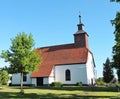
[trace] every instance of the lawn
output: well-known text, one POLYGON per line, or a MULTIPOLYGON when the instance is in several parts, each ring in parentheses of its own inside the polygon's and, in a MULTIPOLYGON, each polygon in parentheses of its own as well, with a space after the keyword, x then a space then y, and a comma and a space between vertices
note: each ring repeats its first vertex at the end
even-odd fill
POLYGON ((117 88, 100 87, 63 87, 59 88, 47 87, 36 87, 38 88, 30 87, 25 87, 24 89, 25 93, 24 95, 20 95, 19 93, 20 91, 19 87, 3 87, 3 89, 0 89, 0 99, 21 99, 19 98, 27 99, 47 99, 45 98, 50 99, 79 99, 77 98, 82 99, 120 99, 120 94, 118 91, 117 93, 117 88))

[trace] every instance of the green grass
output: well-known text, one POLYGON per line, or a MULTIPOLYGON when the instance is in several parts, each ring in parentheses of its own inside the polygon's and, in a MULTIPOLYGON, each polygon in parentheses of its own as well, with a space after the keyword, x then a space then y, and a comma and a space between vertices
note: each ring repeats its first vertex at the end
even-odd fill
POLYGON ((50 99, 79 99, 77 98, 82 99, 120 99, 120 94, 118 91, 117 93, 117 88, 100 87, 63 87, 59 88, 47 87, 36 87, 38 88, 30 87, 25 87, 24 89, 25 93, 24 95, 20 95, 19 93, 20 91, 19 87, 3 87, 3 89, 0 89, 0 99, 22 99, 20 98, 25 99, 47 99, 45 98, 50 99))

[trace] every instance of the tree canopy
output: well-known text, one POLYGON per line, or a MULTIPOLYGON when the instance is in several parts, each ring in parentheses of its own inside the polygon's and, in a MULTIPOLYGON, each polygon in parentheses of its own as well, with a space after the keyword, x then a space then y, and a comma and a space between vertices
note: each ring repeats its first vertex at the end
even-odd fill
POLYGON ((3 49, 1 56, 1 57, 5 59, 5 61, 10 63, 10 69, 12 73, 26 73, 34 71, 40 63, 41 59, 40 58, 40 52, 35 52, 37 51, 33 48, 34 44, 34 41, 31 33, 29 36, 23 32, 21 33, 20 33, 13 39, 11 39, 12 46, 11 44, 10 49, 11 50, 4 51, 3 49))
POLYGON ((34 45, 34 41, 31 32, 28 36, 26 33, 22 32, 23 33, 19 33, 15 38, 11 39, 11 45, 9 50, 5 51, 3 50, 1 54, 1 57, 5 59, 6 62, 9 62, 10 65, 9 70, 11 73, 21 73, 21 88, 22 90, 23 74, 26 74, 33 71, 37 69, 41 62, 41 53, 39 52, 34 48, 33 49, 34 45))
POLYGON ((113 67, 117 68, 116 69, 120 68, 120 12, 118 13, 117 14, 115 20, 112 21, 113 25, 115 25, 115 33, 114 31, 115 37, 115 45, 113 47, 113 67))
POLYGON ((112 2, 120 2, 120 0, 109 0, 112 2))
MULTIPOLYGON (((118 80, 120 83, 120 12, 117 12, 116 17, 113 21, 112 19, 112 23, 115 27, 114 36, 115 34, 115 45, 113 47, 113 59, 112 66, 117 69, 118 80)), ((120 2, 120 0, 111 0, 115 2, 120 2)))

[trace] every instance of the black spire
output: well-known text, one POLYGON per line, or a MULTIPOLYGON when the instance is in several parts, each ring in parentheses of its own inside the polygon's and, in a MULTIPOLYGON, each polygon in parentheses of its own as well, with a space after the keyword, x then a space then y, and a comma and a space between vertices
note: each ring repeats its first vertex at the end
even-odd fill
POLYGON ((81 15, 79 15, 79 24, 82 24, 81 19, 81 15))
POLYGON ((76 26, 78 26, 78 30, 83 30, 83 27, 84 25, 81 20, 81 15, 79 15, 79 24, 76 26))

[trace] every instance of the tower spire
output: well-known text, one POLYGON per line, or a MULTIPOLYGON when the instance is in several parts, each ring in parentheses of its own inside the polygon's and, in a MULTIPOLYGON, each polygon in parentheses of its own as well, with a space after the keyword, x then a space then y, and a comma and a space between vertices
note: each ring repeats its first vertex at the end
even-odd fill
POLYGON ((79 24, 76 26, 78 26, 78 30, 83 30, 83 27, 84 25, 81 20, 81 15, 79 13, 79 24))
POLYGON ((78 30, 74 35, 74 43, 75 47, 80 48, 81 47, 82 48, 83 47, 88 48, 88 34, 85 32, 83 26, 84 28, 84 25, 81 20, 81 15, 79 15, 79 23, 77 24, 78 28, 78 30))
POLYGON ((82 24, 81 19, 81 15, 79 15, 79 24, 82 24))
POLYGON ((81 14, 79 10, 79 24, 82 24, 81 18, 81 14))

